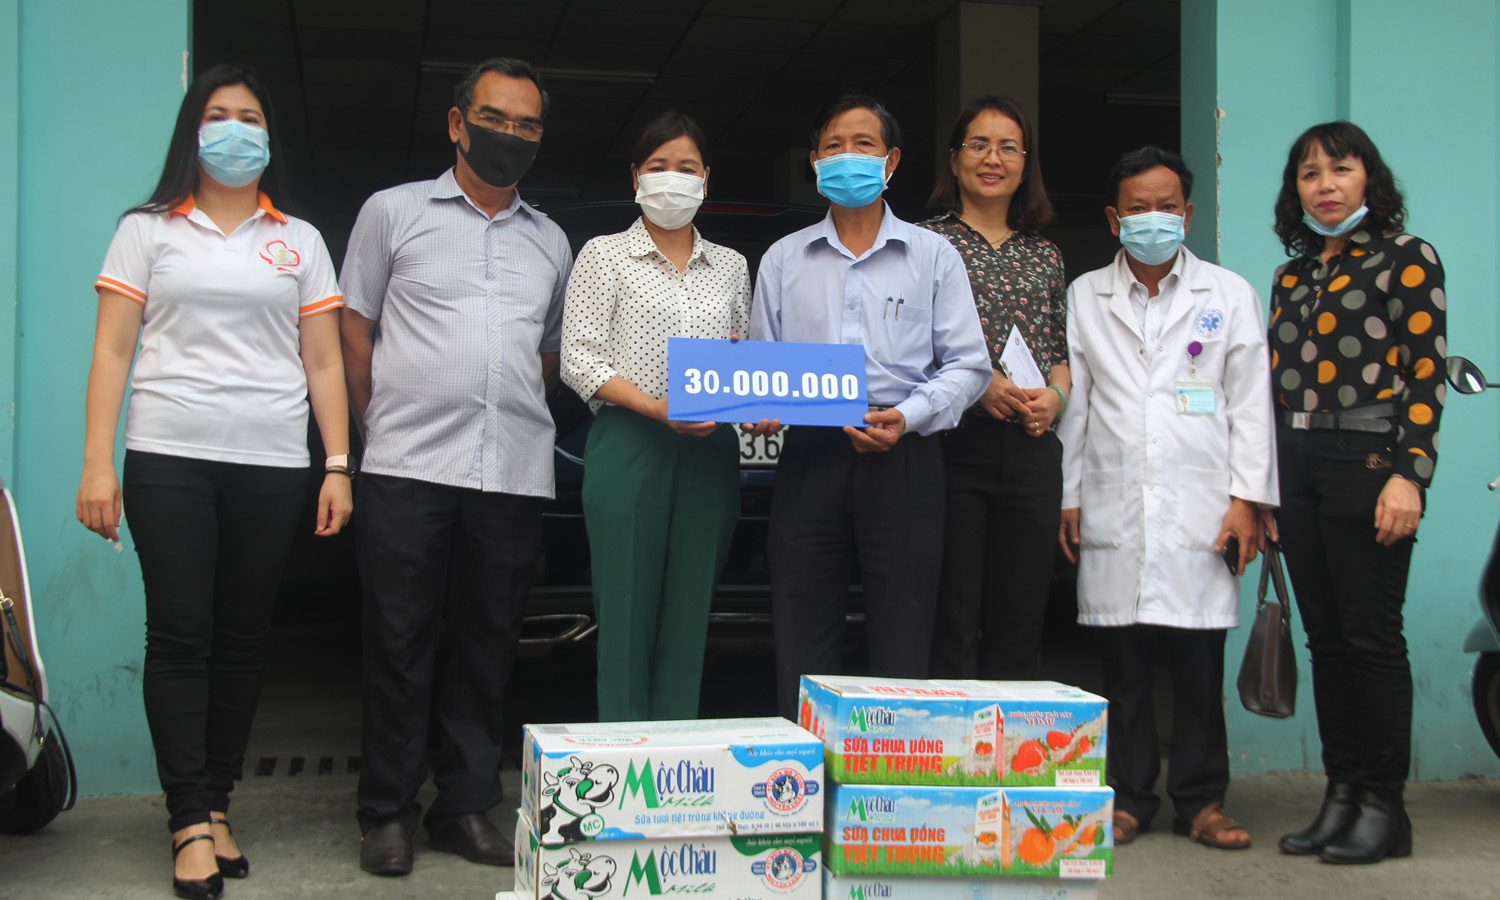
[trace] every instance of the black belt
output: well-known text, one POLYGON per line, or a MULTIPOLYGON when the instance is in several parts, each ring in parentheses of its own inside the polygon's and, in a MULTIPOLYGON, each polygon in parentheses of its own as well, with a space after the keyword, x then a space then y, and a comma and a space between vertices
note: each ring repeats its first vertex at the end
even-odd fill
POLYGON ((1394 417, 1398 414, 1395 404, 1386 402, 1359 407, 1336 413, 1324 413, 1292 412, 1284 409, 1280 413, 1281 421, 1294 430, 1315 430, 1354 431, 1381 434, 1395 431, 1394 417))
POLYGON ((1003 419, 997 419, 981 407, 976 406, 969 409, 960 418, 959 427, 974 427, 997 426, 1005 423, 1020 424, 1014 417, 1003 419))

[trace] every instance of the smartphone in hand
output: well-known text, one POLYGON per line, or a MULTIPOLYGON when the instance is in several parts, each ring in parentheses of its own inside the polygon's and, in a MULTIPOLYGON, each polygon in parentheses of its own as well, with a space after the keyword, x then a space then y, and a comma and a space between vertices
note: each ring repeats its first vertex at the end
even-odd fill
POLYGON ((1232 576, 1239 576, 1240 544, 1237 537, 1230 536, 1221 554, 1232 576))

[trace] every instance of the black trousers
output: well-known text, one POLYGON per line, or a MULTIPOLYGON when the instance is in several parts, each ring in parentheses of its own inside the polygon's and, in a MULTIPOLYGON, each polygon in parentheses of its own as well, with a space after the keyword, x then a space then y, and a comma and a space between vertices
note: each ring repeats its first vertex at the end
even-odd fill
POLYGON ((523 607, 540 544, 540 500, 534 498, 458 488, 410 479, 364 474, 358 483, 356 533, 364 595, 362 761, 357 796, 361 831, 397 819, 415 832, 422 809, 415 799, 431 768, 438 794, 425 819, 429 828, 439 827, 464 814, 485 812, 501 800, 500 764, 503 729, 502 698, 514 658, 523 607))
POLYGON ((857 560, 863 587, 870 674, 885 676, 926 678, 942 548, 943 473, 939 439, 908 433, 887 453, 856 453, 847 435, 837 428, 798 427, 790 430, 779 462, 771 506, 768 545, 780 714, 794 720, 800 675, 841 673, 848 586, 857 560))
POLYGON ((1398 789, 1409 773, 1411 740, 1412 680, 1403 629, 1403 603, 1414 538, 1403 539, 1390 548, 1377 543, 1373 522, 1377 498, 1390 477, 1390 435, 1324 431, 1306 432, 1283 428, 1278 431, 1281 501, 1276 517, 1287 567, 1311 654, 1313 685, 1325 773, 1331 780, 1398 789))
POLYGON ((942 433, 946 497, 942 566, 931 658, 931 677, 1028 680, 1037 678, 1040 641, 1056 551, 1062 493, 1061 444, 1054 432, 1031 437, 1021 425, 970 413, 959 428, 942 433))
POLYGON ((244 465, 127 450, 123 465, 122 491, 126 516, 141 566, 146 598, 146 651, 143 679, 144 703, 172 831, 209 821, 209 811, 227 811, 234 782, 242 777, 244 755, 258 700, 265 648, 281 574, 289 554, 308 485, 307 469, 244 465))
POLYGON ((1153 681, 1159 653, 1167 658, 1172 684, 1172 722, 1166 790, 1172 799, 1177 819, 1188 820, 1210 802, 1224 800, 1230 778, 1222 689, 1226 630, 1220 629, 1185 629, 1152 625, 1095 628, 1109 707, 1107 762, 1110 784, 1116 791, 1115 806, 1148 827, 1161 804, 1153 789, 1160 770, 1160 749, 1153 703, 1153 681))

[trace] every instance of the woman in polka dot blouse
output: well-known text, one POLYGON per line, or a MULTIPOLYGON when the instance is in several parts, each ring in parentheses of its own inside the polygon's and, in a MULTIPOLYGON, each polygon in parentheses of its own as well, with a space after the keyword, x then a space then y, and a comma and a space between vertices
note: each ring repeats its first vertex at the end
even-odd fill
POLYGON ((597 413, 586 443, 582 499, 591 548, 593 589, 599 629, 597 693, 601 721, 696 718, 709 608, 739 513, 738 437, 732 425, 668 421, 667 340, 673 336, 723 340, 747 332, 751 296, 746 259, 738 252, 703 239, 690 222, 703 198, 708 174, 700 128, 687 116, 669 111, 646 125, 638 139, 631 172, 644 215, 626 231, 589 240, 578 255, 567 287, 561 353, 562 377, 597 413))
POLYGON ((1410 557, 1437 455, 1438 423, 1445 396, 1445 301, 1443 268, 1432 246, 1403 231, 1405 205, 1392 173, 1365 132, 1348 122, 1332 122, 1308 129, 1291 147, 1275 212, 1275 229, 1292 260, 1275 273, 1269 325, 1282 506, 1262 515, 1272 539, 1280 538, 1311 651, 1313 684, 1327 784, 1323 806, 1309 827, 1280 838, 1284 853, 1319 856, 1328 863, 1362 864, 1411 853, 1411 831, 1401 798, 1409 768, 1412 694, 1402 615, 1410 557))

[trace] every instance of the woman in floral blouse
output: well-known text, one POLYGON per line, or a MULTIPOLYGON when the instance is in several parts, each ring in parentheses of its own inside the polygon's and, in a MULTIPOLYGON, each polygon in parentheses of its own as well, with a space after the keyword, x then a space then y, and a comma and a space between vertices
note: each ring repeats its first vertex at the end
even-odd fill
POLYGON ((1066 352, 1064 267, 1059 250, 1034 230, 1053 217, 1041 174, 1032 122, 1016 101, 1006 96, 985 96, 972 101, 960 115, 951 135, 949 165, 940 175, 928 205, 935 216, 922 224, 949 239, 965 260, 994 371, 988 391, 965 414, 959 427, 943 434, 947 485, 943 564, 930 670, 934 677, 1034 678, 1042 626, 1050 584, 1062 495, 1061 446, 1052 425, 1065 408, 1071 384, 1066 352), (1003 373, 1000 358, 1014 326, 1046 381, 1044 388, 1022 389, 1003 373))
POLYGON ((1271 301, 1272 387, 1277 419, 1281 509, 1261 515, 1273 540, 1280 537, 1311 653, 1313 685, 1327 786, 1323 806, 1308 828, 1282 836, 1279 847, 1291 855, 1319 855, 1325 862, 1361 864, 1411 854, 1411 828, 1401 800, 1410 762, 1413 687, 1403 632, 1403 605, 1411 555, 1437 455, 1439 420, 1444 400, 1446 303, 1443 268, 1432 246, 1404 231, 1405 207, 1394 177, 1365 131, 1345 121, 1311 127, 1292 144, 1275 208, 1275 230, 1292 260, 1275 273, 1271 301))

